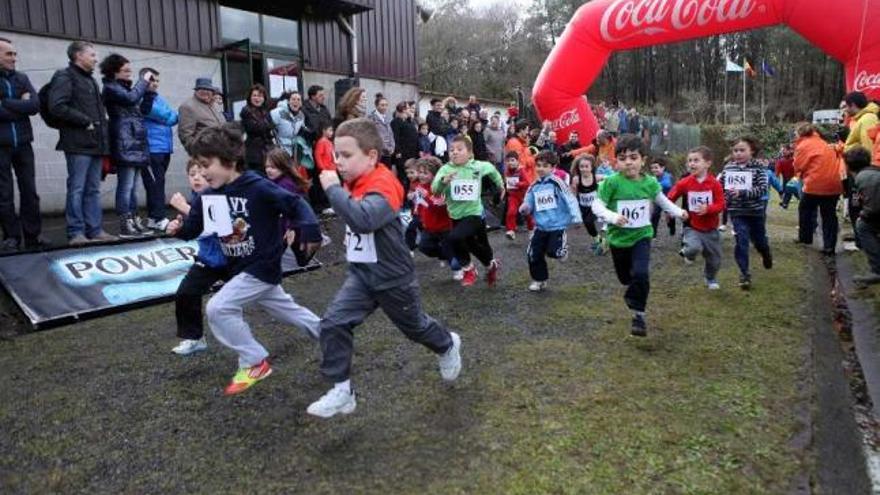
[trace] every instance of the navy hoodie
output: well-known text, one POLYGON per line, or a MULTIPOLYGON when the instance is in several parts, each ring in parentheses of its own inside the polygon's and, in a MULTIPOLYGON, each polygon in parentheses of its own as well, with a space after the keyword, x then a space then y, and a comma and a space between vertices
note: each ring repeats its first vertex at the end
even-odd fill
POLYGON ((232 277, 244 271, 267 284, 280 284, 282 274, 280 260, 286 247, 283 242, 279 219, 284 217, 290 220, 292 225, 300 229, 304 238, 296 242, 321 242, 321 235, 319 225, 310 206, 300 197, 282 189, 267 179, 249 170, 232 182, 217 189, 206 189, 194 203, 177 237, 188 240, 198 237, 203 232, 203 198, 212 195, 226 195, 232 219, 233 233, 220 238, 221 248, 227 260, 227 267, 232 277))

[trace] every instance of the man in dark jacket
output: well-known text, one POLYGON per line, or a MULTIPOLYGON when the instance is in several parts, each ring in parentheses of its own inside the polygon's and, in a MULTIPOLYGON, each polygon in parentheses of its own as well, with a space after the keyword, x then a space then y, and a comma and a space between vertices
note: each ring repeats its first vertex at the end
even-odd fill
POLYGON ((5 237, 0 245, 0 253, 17 251, 22 245, 22 238, 26 249, 35 249, 45 247, 45 242, 40 239, 41 225, 38 196, 35 183, 34 155, 31 145, 33 134, 29 117, 39 112, 38 96, 26 75, 16 71, 17 53, 10 39, 0 38, 0 222, 5 237), (20 198, 20 214, 16 215, 14 199, 13 169, 18 182, 20 198))
POLYGON ((328 109, 324 103, 326 97, 324 88, 318 85, 313 85, 308 88, 307 93, 308 98, 302 108, 305 118, 306 135, 313 146, 320 137, 321 129, 332 123, 332 117, 328 109))
POLYGON ((60 138, 56 149, 65 152, 68 171, 66 209, 67 233, 70 245, 80 245, 92 241, 108 241, 117 239, 102 230, 102 213, 100 201, 100 188, 102 165, 102 157, 110 153, 107 118, 99 87, 92 74, 97 62, 97 54, 91 43, 76 41, 69 45, 67 52, 70 63, 68 67, 55 73, 50 84, 48 110, 57 119, 61 121, 60 138))

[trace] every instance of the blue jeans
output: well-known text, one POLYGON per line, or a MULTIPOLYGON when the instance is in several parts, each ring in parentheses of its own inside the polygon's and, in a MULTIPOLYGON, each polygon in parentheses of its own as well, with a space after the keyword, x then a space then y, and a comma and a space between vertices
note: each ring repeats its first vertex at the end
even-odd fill
POLYGON ((65 212, 67 227, 67 234, 69 238, 79 235, 84 235, 91 238, 101 233, 102 212, 100 202, 100 189, 102 165, 102 158, 99 156, 65 153, 68 172, 66 205, 65 212))
POLYGON ((166 215, 165 178, 170 159, 170 153, 150 153, 150 165, 142 171, 142 180, 146 192, 148 217, 156 221, 163 219, 166 215))
POLYGON ((140 172, 140 167, 122 166, 117 166, 117 186, 115 199, 116 203, 116 211, 117 215, 122 216, 133 214, 137 211, 136 181, 140 172))
POLYGON ((763 214, 759 216, 731 216, 731 218, 736 236, 736 243, 734 253, 736 262, 740 270, 742 275, 746 276, 750 274, 749 269, 749 242, 751 241, 759 253, 766 253, 769 249, 769 241, 766 234, 766 218, 763 214))

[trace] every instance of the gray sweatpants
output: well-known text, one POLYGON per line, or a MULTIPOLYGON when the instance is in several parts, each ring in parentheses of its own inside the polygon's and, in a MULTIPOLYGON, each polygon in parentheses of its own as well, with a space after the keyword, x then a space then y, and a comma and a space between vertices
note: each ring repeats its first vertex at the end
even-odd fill
POLYGON ((716 230, 709 232, 702 232, 688 227, 684 229, 683 240, 683 252, 686 258, 692 261, 695 260, 698 254, 702 253, 705 260, 705 268, 704 272, 706 280, 715 280, 721 264, 721 258, 722 250, 720 233, 716 230))
POLYGON ((325 312, 320 325, 320 339, 322 354, 321 372, 325 377, 336 382, 341 382, 349 379, 353 352, 353 329, 361 323, 379 307, 407 338, 423 345, 435 353, 440 354, 446 352, 452 344, 451 335, 445 327, 423 312, 421 305, 417 282, 380 291, 372 290, 356 276, 349 274, 339 291, 325 312))
POLYGON ((273 317, 283 322, 296 326, 313 339, 317 339, 319 335, 320 318, 308 309, 297 304, 290 295, 286 293, 280 285, 268 284, 246 273, 240 273, 224 284, 222 288, 208 301, 206 309, 208 322, 212 332, 218 341, 237 352, 239 357, 239 368, 255 366, 268 356, 266 349, 255 339, 249 326, 243 318, 243 307, 252 303, 260 305, 273 317))

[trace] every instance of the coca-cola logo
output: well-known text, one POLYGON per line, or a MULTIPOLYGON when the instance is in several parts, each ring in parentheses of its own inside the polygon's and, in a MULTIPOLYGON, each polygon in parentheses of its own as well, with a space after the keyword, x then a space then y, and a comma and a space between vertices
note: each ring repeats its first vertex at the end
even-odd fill
POLYGON ((854 90, 859 91, 872 90, 876 90, 880 89, 880 73, 876 73, 870 74, 866 71, 861 71, 856 76, 854 83, 854 90))
MULTIPOLYGON (((701 27, 713 22, 722 23, 744 19, 751 15, 758 6, 759 0, 615 0, 605 10, 601 19, 600 32, 603 39, 608 42, 617 42, 641 34, 654 35, 671 31, 680 31, 695 25, 701 27)), ((760 12, 764 12, 766 8, 761 6, 760 12)))
POLYGON ((555 131, 572 126, 580 121, 580 116, 576 108, 567 111, 563 113, 555 120, 551 124, 553 130, 555 131))

